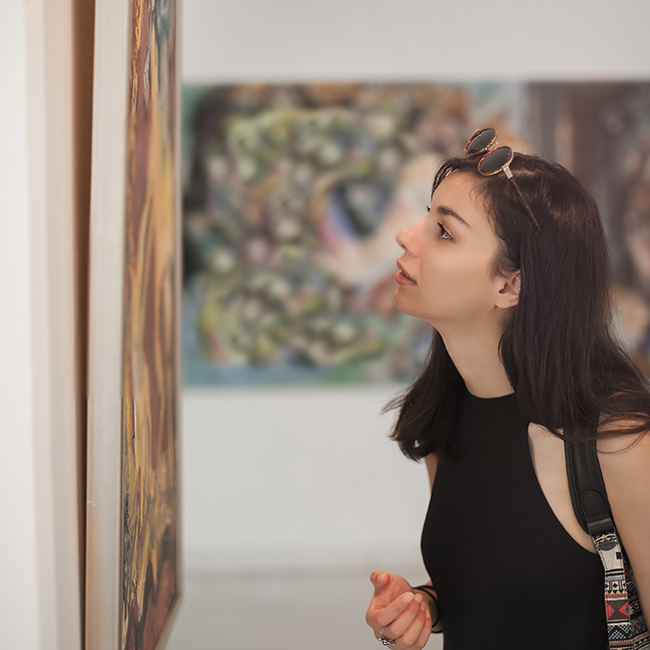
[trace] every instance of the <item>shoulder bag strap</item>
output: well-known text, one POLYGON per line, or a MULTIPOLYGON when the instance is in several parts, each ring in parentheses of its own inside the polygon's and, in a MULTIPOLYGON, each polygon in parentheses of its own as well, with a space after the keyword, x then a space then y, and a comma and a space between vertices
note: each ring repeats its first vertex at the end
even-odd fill
POLYGON ((572 441, 570 434, 565 434, 565 452, 570 491, 574 509, 579 522, 585 531, 592 536, 597 535, 614 530, 614 524, 596 449, 596 441, 572 441))
POLYGON ((633 650, 635 635, 632 628, 623 553, 613 519, 597 454, 596 441, 571 441, 571 435, 565 432, 565 453, 570 492, 576 516, 581 525, 591 536, 602 561, 605 572, 605 601, 610 649, 633 650))

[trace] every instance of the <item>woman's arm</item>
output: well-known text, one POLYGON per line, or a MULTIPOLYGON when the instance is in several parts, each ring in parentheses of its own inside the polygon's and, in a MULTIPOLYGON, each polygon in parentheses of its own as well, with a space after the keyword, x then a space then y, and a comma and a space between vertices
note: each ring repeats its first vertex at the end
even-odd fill
MULTIPOLYGON (((418 592, 424 594, 424 598, 430 609, 431 617, 432 621, 438 623, 432 627, 432 631, 437 633, 442 631, 442 625, 440 619, 437 600, 434 600, 428 592, 428 590, 422 590, 418 592)), ((429 478, 430 488, 432 490, 438 466, 438 459, 435 454, 431 454, 425 458, 425 461, 429 478)), ((426 585, 432 586, 431 580, 426 585)))
POLYGON ((438 457, 434 454, 430 454, 429 456, 425 457, 425 461, 429 478, 430 485, 430 489, 432 489, 436 474, 438 462, 438 457))
MULTIPOLYGON (((414 590, 406 580, 399 576, 375 571, 371 576, 371 581, 375 589, 370 605, 366 613, 366 622, 373 628, 376 638, 379 638, 379 630, 383 630, 386 635, 395 635, 397 644, 389 646, 397 648, 405 642, 412 648, 423 648, 429 639, 432 629, 432 622, 439 621, 437 603, 426 590, 414 590)), ((437 466, 437 456, 431 455, 425 458, 431 488, 434 482, 437 466)), ((432 630, 438 632, 442 631, 442 625, 438 622, 432 630)))
POLYGON ((603 476, 616 525, 634 572, 641 606, 646 620, 650 622, 650 433, 638 439, 630 435, 598 440, 599 458, 603 476))

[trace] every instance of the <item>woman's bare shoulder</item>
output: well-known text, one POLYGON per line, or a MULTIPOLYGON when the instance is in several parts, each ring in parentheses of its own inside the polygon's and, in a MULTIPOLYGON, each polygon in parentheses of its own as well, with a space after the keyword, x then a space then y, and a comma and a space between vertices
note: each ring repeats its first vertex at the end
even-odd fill
POLYGON ((634 428, 638 423, 631 420, 610 421, 599 428, 599 433, 615 434, 599 437, 597 441, 598 455, 610 502, 616 516, 617 506, 627 510, 626 505, 635 504, 650 515, 650 437, 649 432, 616 434, 634 428))
POLYGON ((613 419, 602 419, 598 429, 599 437, 597 443, 597 448, 601 456, 626 454, 641 444, 642 449, 636 453, 642 455, 650 453, 650 436, 646 435, 650 432, 643 430, 638 433, 638 429, 642 426, 641 422, 632 418, 617 418, 613 419))

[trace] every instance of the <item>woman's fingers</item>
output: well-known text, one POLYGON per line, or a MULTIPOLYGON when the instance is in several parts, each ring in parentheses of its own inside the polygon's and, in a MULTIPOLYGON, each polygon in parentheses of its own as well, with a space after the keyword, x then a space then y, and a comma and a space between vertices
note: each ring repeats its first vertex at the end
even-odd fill
POLYGON ((412 622, 406 630, 396 641, 396 648, 403 650, 420 650, 427 644, 431 631, 431 620, 427 605, 423 603, 412 622))
POLYGON ((380 595, 383 590, 387 587, 390 581, 390 577, 387 573, 379 571, 374 571, 370 577, 371 582, 375 590, 374 595, 376 596, 380 595))
POLYGON ((412 623, 399 639, 399 647, 410 649, 411 648, 419 650, 427 643, 431 630, 431 624, 430 613, 428 616, 428 607, 426 604, 421 607, 412 623))
POLYGON ((422 625, 422 627, 416 641, 415 647, 420 648, 418 649, 424 648, 430 638, 431 632, 431 617, 429 608, 425 603, 425 619, 422 625))
MULTIPOLYGON (((385 607, 375 611, 374 616, 376 623, 380 628, 385 628, 390 625, 410 608, 415 607, 416 614, 419 604, 416 599, 421 599, 421 595, 415 595, 411 592, 407 592, 393 601, 385 607)), ((388 638, 395 638, 389 636, 385 633, 388 638)))
POLYGON ((366 623, 376 631, 387 626, 391 623, 401 614, 408 609, 409 605, 414 601, 415 596, 411 591, 400 596, 384 607, 379 604, 377 598, 374 596, 366 613, 366 623))
POLYGON ((391 639, 396 639, 401 637, 407 632, 422 610, 422 604, 423 598, 421 594, 417 594, 411 599, 407 608, 400 614, 394 617, 386 626, 382 625, 384 636, 391 639))

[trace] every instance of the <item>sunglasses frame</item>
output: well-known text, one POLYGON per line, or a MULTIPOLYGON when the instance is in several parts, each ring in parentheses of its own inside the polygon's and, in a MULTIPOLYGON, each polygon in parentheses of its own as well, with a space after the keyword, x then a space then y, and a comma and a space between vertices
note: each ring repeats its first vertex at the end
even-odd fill
POLYGON ((515 188, 521 203, 525 209, 530 220, 534 224, 537 229, 541 231, 541 228, 530 207, 527 201, 523 195, 513 175, 509 166, 514 157, 514 152, 510 146, 503 146, 494 148, 497 144, 497 131, 490 127, 483 129, 479 129, 470 137, 465 146, 464 152, 469 157, 474 157, 483 154, 477 164, 477 172, 483 176, 492 176, 497 174, 502 171, 515 188), (481 170, 481 164, 498 151, 507 151, 509 154, 506 163, 501 165, 495 170, 487 172, 481 170), (491 131, 494 133, 488 144, 479 150, 469 153, 472 143, 482 134, 491 131))

